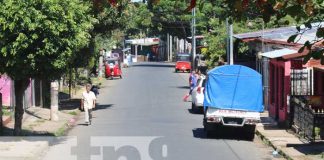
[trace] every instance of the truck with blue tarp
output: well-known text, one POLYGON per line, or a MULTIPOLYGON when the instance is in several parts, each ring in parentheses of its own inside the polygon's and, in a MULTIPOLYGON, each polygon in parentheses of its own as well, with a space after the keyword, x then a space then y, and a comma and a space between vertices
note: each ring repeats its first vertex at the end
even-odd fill
POLYGON ((204 116, 203 123, 207 136, 213 132, 220 132, 223 127, 238 127, 244 129, 249 139, 254 139, 255 127, 260 120, 260 113, 263 112, 263 102, 262 81, 262 77, 259 73, 252 69, 241 65, 224 65, 213 69, 208 72, 204 95, 204 116))

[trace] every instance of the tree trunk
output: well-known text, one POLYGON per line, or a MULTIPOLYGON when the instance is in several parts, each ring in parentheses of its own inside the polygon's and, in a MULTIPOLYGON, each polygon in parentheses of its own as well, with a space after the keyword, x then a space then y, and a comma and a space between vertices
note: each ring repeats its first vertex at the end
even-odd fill
POLYGON ((16 136, 20 136, 22 132, 22 120, 24 112, 23 105, 23 100, 24 92, 28 86, 29 82, 29 80, 27 79, 23 79, 19 80, 15 80, 14 82, 15 96, 15 104, 16 102, 15 110, 15 118, 14 131, 14 135, 16 136))
POLYGON ((71 99, 72 97, 72 69, 70 66, 69 71, 69 95, 71 99))
POLYGON ((0 93, 0 136, 2 134, 3 128, 3 122, 2 115, 3 117, 2 106, 3 108, 2 103, 2 93, 0 93))

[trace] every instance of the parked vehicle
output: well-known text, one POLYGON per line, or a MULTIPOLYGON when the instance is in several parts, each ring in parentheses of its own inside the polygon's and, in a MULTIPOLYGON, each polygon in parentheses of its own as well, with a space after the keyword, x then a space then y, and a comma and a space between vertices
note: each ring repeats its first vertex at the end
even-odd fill
POLYGON ((121 67, 120 59, 115 57, 116 58, 108 58, 105 65, 105 77, 107 78, 114 79, 112 78, 117 77, 122 78, 122 74, 121 67))
POLYGON ((263 112, 262 79, 261 75, 253 69, 239 65, 227 65, 215 68, 208 72, 204 95, 204 115, 203 122, 204 128, 208 137, 213 130, 217 133, 222 132, 222 128, 229 127, 235 127, 243 129, 246 133, 246 138, 253 140, 255 133, 255 126, 260 120, 260 112, 263 112))
POLYGON ((175 67, 175 72, 183 71, 184 73, 185 71, 190 72, 191 70, 191 58, 190 54, 177 54, 176 59, 177 61, 175 67))
POLYGON ((204 93, 204 87, 206 82, 206 78, 205 75, 202 75, 198 78, 197 85, 193 90, 191 95, 192 97, 192 106, 191 108, 193 112, 195 112, 199 110, 203 110, 204 93))

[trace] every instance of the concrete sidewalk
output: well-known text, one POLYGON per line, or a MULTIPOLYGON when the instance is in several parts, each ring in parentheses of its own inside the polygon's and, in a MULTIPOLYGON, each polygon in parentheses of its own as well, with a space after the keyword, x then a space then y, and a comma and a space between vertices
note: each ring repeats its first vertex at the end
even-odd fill
POLYGON ((4 134, 5 137, 0 137, 0 159, 15 160, 35 160, 39 159, 44 152, 47 151, 52 140, 57 136, 61 136, 65 134, 65 132, 75 124, 77 116, 79 112, 78 108, 59 111, 58 115, 59 117, 59 121, 50 121, 50 109, 34 107, 36 108, 28 108, 24 114, 22 130, 23 129, 23 137, 13 137, 12 134, 14 123, 13 121, 7 124, 4 134))
POLYGON ((298 160, 324 160, 324 143, 318 143, 312 144, 305 142, 304 142, 300 139, 291 131, 277 127, 277 123, 270 117, 269 118, 268 113, 263 113, 261 117, 261 123, 257 125, 256 132, 257 135, 276 150, 285 158, 287 159, 298 160))

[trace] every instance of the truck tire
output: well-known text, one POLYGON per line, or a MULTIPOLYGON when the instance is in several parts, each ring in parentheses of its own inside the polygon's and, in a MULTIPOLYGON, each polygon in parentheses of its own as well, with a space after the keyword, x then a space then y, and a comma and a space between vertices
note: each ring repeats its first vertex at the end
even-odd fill
POLYGON ((255 130, 256 126, 254 125, 248 125, 244 126, 244 129, 247 140, 253 141, 253 140, 255 136, 255 130))
POLYGON ((208 130, 205 130, 206 136, 206 138, 208 138, 212 137, 212 132, 208 130))

